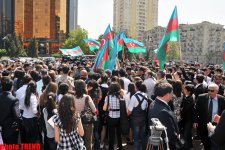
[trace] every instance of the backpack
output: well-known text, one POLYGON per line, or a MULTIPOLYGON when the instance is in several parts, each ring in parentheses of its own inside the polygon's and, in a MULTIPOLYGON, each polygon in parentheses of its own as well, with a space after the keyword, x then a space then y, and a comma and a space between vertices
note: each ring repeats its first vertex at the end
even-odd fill
POLYGON ((89 99, 89 97, 88 95, 85 99, 85 106, 83 111, 81 111, 80 116, 83 124, 91 124, 95 121, 94 116, 88 103, 89 99))

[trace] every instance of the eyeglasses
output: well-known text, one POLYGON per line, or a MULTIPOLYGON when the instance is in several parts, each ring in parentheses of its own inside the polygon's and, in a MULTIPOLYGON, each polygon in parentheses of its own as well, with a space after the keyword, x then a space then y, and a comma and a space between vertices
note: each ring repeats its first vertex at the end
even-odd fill
POLYGON ((208 92, 214 92, 215 90, 208 89, 208 92))

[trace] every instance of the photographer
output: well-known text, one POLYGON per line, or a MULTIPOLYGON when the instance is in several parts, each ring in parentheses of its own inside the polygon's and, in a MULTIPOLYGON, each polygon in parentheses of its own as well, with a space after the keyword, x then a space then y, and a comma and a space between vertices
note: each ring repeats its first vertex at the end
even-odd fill
MULTIPOLYGON (((154 102, 152 102, 149 108, 149 112, 148 119, 150 125, 152 125, 151 119, 154 118, 158 118, 161 123, 165 126, 167 131, 169 142, 169 147, 171 150, 175 150, 180 148, 181 147, 180 142, 178 135, 179 131, 178 130, 178 126, 177 121, 168 103, 171 99, 173 95, 173 90, 172 85, 171 85, 168 83, 164 83, 160 82, 162 83, 157 83, 155 87, 155 95, 157 96, 154 102)), ((165 136, 163 133, 163 138, 164 140, 165 136)))

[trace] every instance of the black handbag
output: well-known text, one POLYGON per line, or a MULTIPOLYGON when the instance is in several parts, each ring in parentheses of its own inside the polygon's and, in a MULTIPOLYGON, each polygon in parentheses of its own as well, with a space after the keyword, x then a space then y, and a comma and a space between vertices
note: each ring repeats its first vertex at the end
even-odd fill
POLYGON ((94 116, 94 114, 92 112, 90 107, 88 103, 89 99, 89 97, 88 95, 85 99, 85 106, 83 111, 81 111, 80 116, 83 124, 91 124, 95 121, 94 116))

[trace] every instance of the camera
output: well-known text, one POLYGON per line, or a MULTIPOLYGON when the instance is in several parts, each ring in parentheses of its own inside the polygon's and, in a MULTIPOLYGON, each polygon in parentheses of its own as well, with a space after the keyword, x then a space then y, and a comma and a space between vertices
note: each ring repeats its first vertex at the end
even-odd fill
POLYGON ((163 141, 162 136, 161 138, 163 131, 165 134, 165 140, 164 138, 167 148, 167 150, 169 150, 168 139, 166 129, 167 128, 163 125, 162 124, 159 120, 158 118, 153 118, 151 119, 152 125, 150 127, 151 132, 151 136, 149 138, 148 143, 149 147, 148 145, 149 148, 156 147, 160 148, 160 146, 163 150, 163 141))

